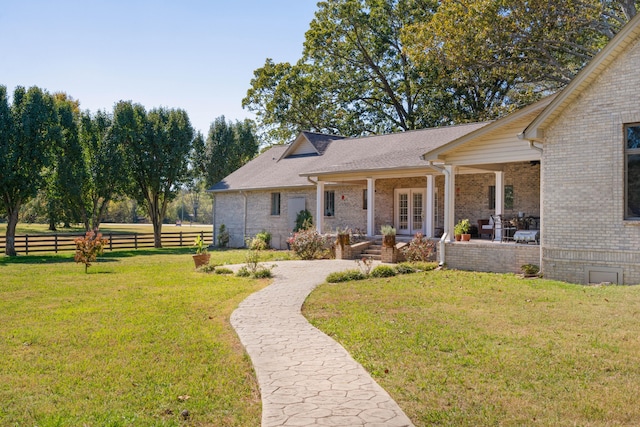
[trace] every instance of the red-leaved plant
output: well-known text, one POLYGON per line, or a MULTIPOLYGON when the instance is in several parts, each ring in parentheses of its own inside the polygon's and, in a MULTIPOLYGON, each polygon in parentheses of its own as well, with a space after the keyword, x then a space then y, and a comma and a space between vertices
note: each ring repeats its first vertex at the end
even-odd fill
POLYGON ((76 246, 76 251, 74 259, 75 259, 76 263, 85 263, 85 273, 87 273, 88 267, 91 266, 91 263, 96 261, 98 255, 102 255, 105 246, 108 242, 107 238, 103 240, 101 232, 96 234, 94 231, 88 231, 85 236, 74 239, 76 246))

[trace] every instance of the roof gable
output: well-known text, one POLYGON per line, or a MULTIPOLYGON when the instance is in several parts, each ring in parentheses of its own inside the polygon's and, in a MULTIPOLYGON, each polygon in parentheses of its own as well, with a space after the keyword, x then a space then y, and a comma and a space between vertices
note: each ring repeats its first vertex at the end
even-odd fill
POLYGON ((596 78, 602 74, 605 69, 617 58, 624 52, 627 47, 640 37, 640 14, 638 14, 622 28, 620 32, 594 57, 589 64, 580 71, 577 75, 524 131, 522 135, 524 139, 535 140, 544 138, 544 129, 554 120, 570 105, 579 97, 581 93, 593 83, 596 78))
POLYGON ((301 132, 293 142, 289 145, 280 158, 280 159, 292 157, 313 156, 322 155, 326 150, 330 143, 335 140, 344 139, 344 137, 310 132, 301 132))

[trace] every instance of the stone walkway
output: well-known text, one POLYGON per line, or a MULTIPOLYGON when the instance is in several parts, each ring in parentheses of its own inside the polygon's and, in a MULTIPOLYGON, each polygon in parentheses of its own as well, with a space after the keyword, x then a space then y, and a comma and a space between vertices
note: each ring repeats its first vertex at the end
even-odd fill
POLYGON ((308 294, 319 284, 323 282, 330 272, 356 268, 354 261, 321 260, 317 261, 286 261, 277 263, 274 283, 244 300, 231 316, 231 322, 253 362, 262 395, 262 427, 289 426, 379 426, 389 427, 414 426, 394 401, 347 352, 341 345, 309 324, 299 311, 308 294))

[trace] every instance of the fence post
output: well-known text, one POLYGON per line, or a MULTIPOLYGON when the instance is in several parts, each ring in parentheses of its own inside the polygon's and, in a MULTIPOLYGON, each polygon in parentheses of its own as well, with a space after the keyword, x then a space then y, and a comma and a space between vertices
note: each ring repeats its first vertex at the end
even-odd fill
POLYGON ((202 230, 200 233, 200 238, 204 243, 204 233, 202 230))
POLYGON ((54 253, 56 253, 57 255, 58 249, 58 237, 57 233, 54 233, 54 253))
POLYGON ((111 232, 109 234, 109 250, 112 251, 113 251, 112 243, 113 241, 113 236, 111 232))
MULTIPOLYGON (((25 247, 26 255, 30 254, 29 253, 28 238, 28 234, 25 234, 25 247)), ((15 243, 14 244, 15 246, 15 243)))
POLYGON ((136 250, 138 249, 138 245, 137 240, 138 234, 136 231, 134 234, 134 245, 136 250))

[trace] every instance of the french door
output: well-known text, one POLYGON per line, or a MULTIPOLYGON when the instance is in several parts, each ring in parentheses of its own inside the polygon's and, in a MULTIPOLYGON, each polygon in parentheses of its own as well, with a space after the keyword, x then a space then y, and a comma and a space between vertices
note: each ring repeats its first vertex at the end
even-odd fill
POLYGON ((412 235, 418 232, 424 233, 425 225, 424 221, 425 203, 425 189, 415 188, 413 189, 395 189, 395 226, 397 234, 412 235))

